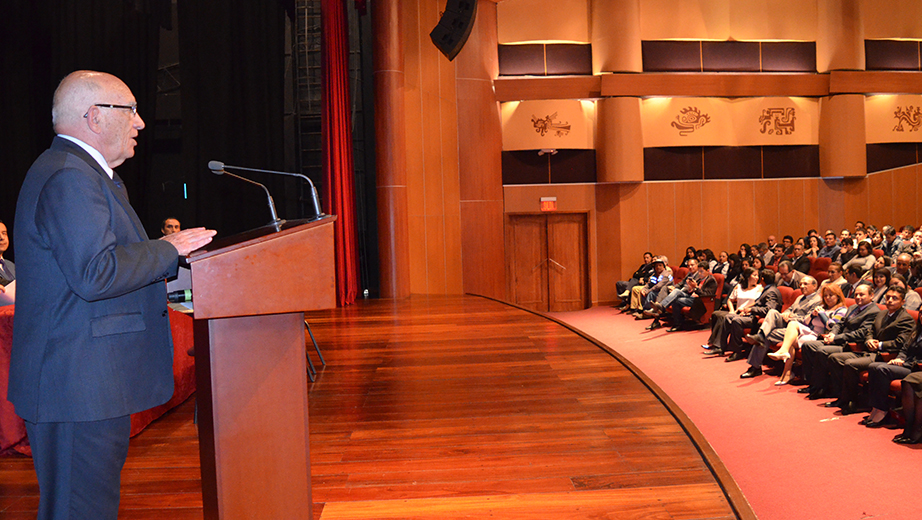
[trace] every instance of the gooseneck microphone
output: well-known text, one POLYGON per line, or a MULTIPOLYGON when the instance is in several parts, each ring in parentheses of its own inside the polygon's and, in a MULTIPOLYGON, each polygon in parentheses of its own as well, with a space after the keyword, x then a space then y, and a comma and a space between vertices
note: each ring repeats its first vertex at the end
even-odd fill
POLYGON ((216 161, 210 161, 208 164, 209 169, 216 175, 227 175, 261 187, 265 192, 268 199, 268 203, 272 219, 271 225, 279 226, 283 221, 278 218, 273 198, 265 185, 249 179, 225 171, 223 163, 216 161))
POLYGON ((226 173, 225 168, 235 170, 291 176, 298 177, 308 182, 311 190, 311 199, 310 203, 313 214, 309 216, 312 218, 318 218, 323 216, 320 204, 319 196, 316 187, 310 178, 305 175, 298 173, 293 173, 281 171, 269 170, 226 165, 222 162, 213 160, 208 163, 208 167, 217 174, 219 170, 223 173, 226 173))

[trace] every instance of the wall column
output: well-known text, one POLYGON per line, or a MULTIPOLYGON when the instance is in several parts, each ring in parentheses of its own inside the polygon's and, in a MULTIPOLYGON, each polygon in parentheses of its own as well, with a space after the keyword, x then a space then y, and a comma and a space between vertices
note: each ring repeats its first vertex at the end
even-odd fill
POLYGON ((493 91, 493 81, 498 75, 498 47, 496 13, 496 3, 486 0, 479 0, 475 24, 468 40, 456 59, 456 92, 458 107, 458 130, 463 288, 465 292, 505 299, 505 278, 504 225, 502 175, 502 135, 500 110, 493 91))
POLYGON ((376 188, 380 275, 380 297, 385 298, 406 298, 410 293, 408 220, 404 84, 405 80, 402 25, 398 0, 379 0, 372 3, 373 38, 375 51, 373 63, 374 77, 376 153, 376 188))

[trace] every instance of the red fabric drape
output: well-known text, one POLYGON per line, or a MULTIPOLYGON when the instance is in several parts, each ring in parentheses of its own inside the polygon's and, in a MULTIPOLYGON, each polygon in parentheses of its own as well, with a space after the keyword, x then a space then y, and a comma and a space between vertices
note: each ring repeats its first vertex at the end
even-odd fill
POLYGON ((338 216, 334 229, 337 288, 337 305, 342 306, 354 303, 358 290, 358 276, 355 222, 352 132, 348 61, 349 57, 348 40, 348 21, 346 9, 346 0, 322 0, 321 7, 322 39, 321 46, 322 86, 322 115, 323 195, 327 213, 338 216))

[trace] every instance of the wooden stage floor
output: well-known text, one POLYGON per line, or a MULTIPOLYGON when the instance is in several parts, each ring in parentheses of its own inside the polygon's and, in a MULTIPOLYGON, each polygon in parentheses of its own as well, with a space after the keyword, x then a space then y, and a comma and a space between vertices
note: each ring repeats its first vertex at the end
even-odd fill
MULTIPOLYGON (((685 415, 670 411, 642 380, 602 348, 553 321, 498 302, 471 296, 415 297, 404 301, 368 300, 346 308, 307 314, 327 362, 309 393, 314 519, 449 519, 458 518, 535 519, 710 519, 755 518, 737 488, 693 426, 680 424, 685 415)), ((124 471, 121 519, 173 519, 202 518, 197 445, 190 401, 161 419, 133 440, 124 471)), ((0 458, 0 519, 34 518, 38 495, 30 458, 0 458)))

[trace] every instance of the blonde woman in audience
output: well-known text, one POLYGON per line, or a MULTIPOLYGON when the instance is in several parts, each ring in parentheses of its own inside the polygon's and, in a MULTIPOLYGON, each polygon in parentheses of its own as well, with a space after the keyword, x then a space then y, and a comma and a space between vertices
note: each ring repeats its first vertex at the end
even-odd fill
POLYGON ((793 365, 793 351, 795 347, 799 348, 804 342, 815 340, 832 329, 834 325, 843 319, 847 311, 845 304, 845 298, 840 287, 834 284, 821 287, 822 306, 815 308, 806 318, 807 322, 792 321, 788 323, 783 342, 778 350, 767 354, 772 359, 784 361, 784 369, 781 376, 775 385, 779 386, 788 384, 791 379, 791 369, 793 365))

